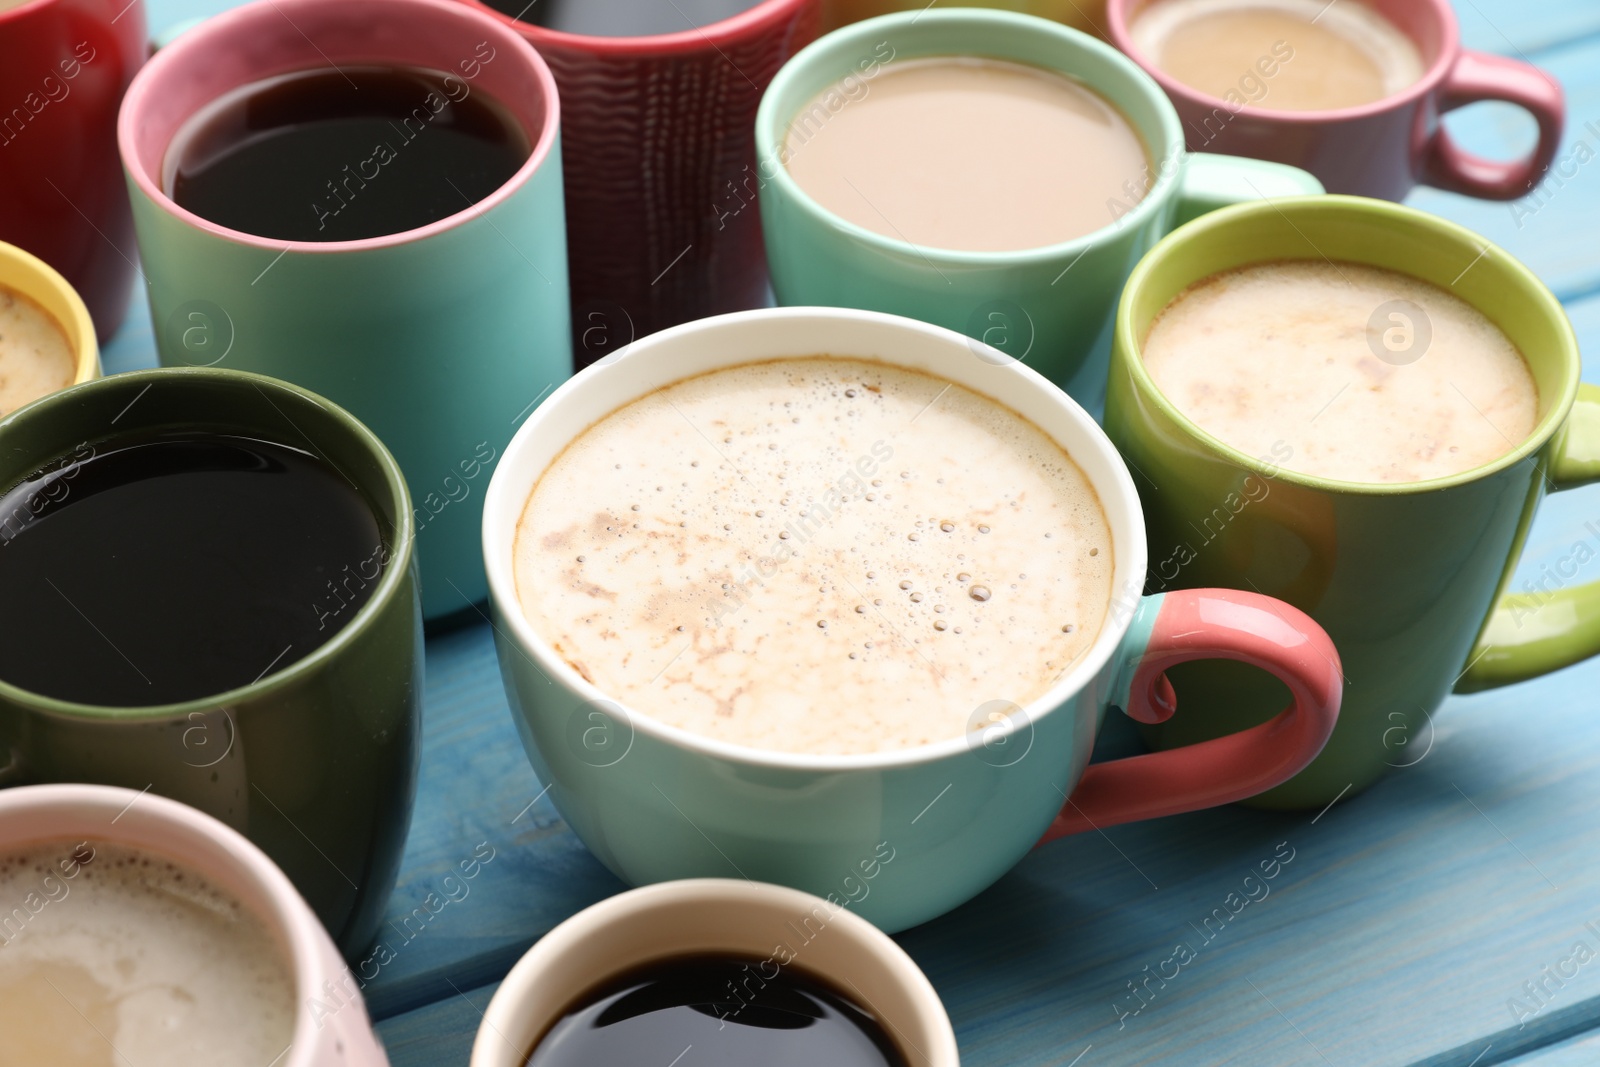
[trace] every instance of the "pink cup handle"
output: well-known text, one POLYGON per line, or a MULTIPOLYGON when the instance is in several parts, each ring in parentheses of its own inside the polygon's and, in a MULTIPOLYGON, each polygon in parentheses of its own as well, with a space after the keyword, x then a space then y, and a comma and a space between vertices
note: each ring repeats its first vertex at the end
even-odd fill
POLYGON ((1294 703, 1270 721, 1237 733, 1184 747, 1091 765, 1040 843, 1074 833, 1221 805, 1253 796, 1283 782, 1304 768, 1322 749, 1334 727, 1342 695, 1342 675, 1337 651, 1323 630, 1310 617, 1290 605, 1258 594, 1220 589, 1173 591, 1162 597, 1145 651, 1135 661, 1126 712, 1141 723, 1163 722, 1175 712, 1176 699, 1164 671, 1186 661, 1217 658, 1237 660, 1268 670, 1289 686, 1294 703))
POLYGON ((1522 107, 1536 119, 1540 131, 1535 151, 1520 161, 1502 162, 1485 159, 1460 149, 1440 122, 1426 148, 1423 175, 1424 183, 1443 189, 1484 199, 1513 200, 1526 195, 1536 186, 1553 160, 1561 142, 1565 113, 1564 92, 1557 81, 1530 64, 1486 53, 1464 50, 1441 86, 1438 111, 1442 114, 1479 101, 1504 101, 1522 107))

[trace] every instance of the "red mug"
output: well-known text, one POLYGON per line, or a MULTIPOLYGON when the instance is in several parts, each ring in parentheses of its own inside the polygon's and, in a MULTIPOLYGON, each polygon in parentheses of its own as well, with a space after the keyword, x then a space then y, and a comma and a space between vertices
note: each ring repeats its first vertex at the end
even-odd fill
POLYGON ((767 302, 767 268, 756 198, 755 115, 765 88, 780 67, 816 35, 820 16, 817 0, 763 0, 743 12, 702 28, 652 36, 608 37, 576 35, 515 20, 477 0, 464 1, 515 27, 541 53, 554 73, 560 94, 575 362, 580 368, 647 334, 698 318, 761 306, 767 302))
MULTIPOLYGON (((1563 90, 1553 78, 1527 63, 1462 48, 1457 21, 1448 0, 1363 0, 1418 45, 1427 72, 1405 90, 1368 105, 1328 111, 1285 111, 1231 102, 1193 90, 1156 67, 1133 43, 1129 23, 1154 0, 1108 0, 1107 15, 1111 40, 1160 84, 1176 106, 1191 150, 1246 156, 1300 166, 1321 180, 1327 191, 1400 201, 1419 183, 1483 199, 1514 200, 1527 194, 1543 178, 1561 142, 1565 111, 1563 90), (1524 158, 1506 162, 1485 159, 1461 150, 1441 123, 1442 114, 1483 100, 1513 103, 1531 113, 1539 127, 1538 145, 1524 158)), ((1257 70, 1245 70, 1240 77, 1257 76, 1257 70)))
POLYGON ((117 149, 116 119, 124 91, 144 60, 147 48, 143 0, 32 0, 0 13, 0 239, 35 254, 60 272, 85 301, 101 343, 107 342, 121 322, 131 297, 135 250, 131 212, 117 149))

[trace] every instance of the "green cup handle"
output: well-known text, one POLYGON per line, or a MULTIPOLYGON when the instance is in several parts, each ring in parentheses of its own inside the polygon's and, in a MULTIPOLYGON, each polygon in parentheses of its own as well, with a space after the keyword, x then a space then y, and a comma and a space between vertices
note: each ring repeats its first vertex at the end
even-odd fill
MULTIPOLYGON (((1497 603, 1467 662, 1468 666, 1454 688, 1457 693, 1470 693, 1526 680, 1575 664, 1600 652, 1600 581, 1548 591, 1506 594, 1497 603)), ((1600 481, 1600 386, 1584 383, 1562 432, 1548 476, 1556 492, 1600 481)))
POLYGON ((1187 157, 1179 185, 1174 228, 1216 209, 1244 202, 1324 193, 1325 189, 1319 180, 1304 170, 1283 164, 1218 154, 1194 153, 1187 157))

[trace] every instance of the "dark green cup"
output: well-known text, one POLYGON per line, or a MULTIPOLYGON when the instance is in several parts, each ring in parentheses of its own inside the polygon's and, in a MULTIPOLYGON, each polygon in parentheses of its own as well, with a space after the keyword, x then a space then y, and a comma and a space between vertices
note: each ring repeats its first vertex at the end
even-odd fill
POLYGON ((92 706, 50 699, 0 681, 0 785, 82 781, 152 791, 200 808, 250 837, 287 873, 349 958, 372 941, 396 879, 415 794, 423 671, 421 620, 412 547, 412 512, 401 470, 379 440, 353 416, 319 396, 269 377, 214 369, 162 369, 115 375, 52 394, 0 420, 0 486, 11 487, 49 461, 88 444, 165 426, 248 435, 311 450, 344 474, 373 508, 388 557, 367 603, 321 648, 243 688, 180 704, 137 708, 92 706))
MULTIPOLYGON (((1398 205, 1351 196, 1277 200, 1224 209, 1182 227, 1157 245, 1136 268, 1119 303, 1105 428, 1133 469, 1144 507, 1149 541, 1148 591, 1217 586, 1254 590, 1298 606, 1325 628, 1340 652, 1347 684, 1339 722, 1322 754, 1296 778, 1247 802, 1257 807, 1318 808, 1426 755, 1433 738, 1431 717, 1446 696, 1516 682, 1571 664, 1600 651, 1600 588, 1580 584, 1510 595, 1507 590, 1528 529, 1543 495, 1600 479, 1600 388, 1581 384, 1578 342, 1559 302, 1526 267, 1479 236, 1444 220, 1398 205), (1144 366, 1139 349, 1156 315, 1186 287, 1219 272, 1253 263, 1324 258, 1388 268, 1442 286, 1486 314, 1525 354, 1540 394, 1534 433, 1497 461, 1456 476, 1403 484, 1358 484, 1302 475, 1277 466, 1284 457, 1248 455, 1225 444, 1185 417, 1159 392, 1144 366)), ((1274 678, 1246 667, 1205 662, 1176 668, 1171 675, 1179 703, 1191 709, 1146 734, 1157 748, 1175 747, 1234 732, 1275 715, 1290 699, 1274 678)))

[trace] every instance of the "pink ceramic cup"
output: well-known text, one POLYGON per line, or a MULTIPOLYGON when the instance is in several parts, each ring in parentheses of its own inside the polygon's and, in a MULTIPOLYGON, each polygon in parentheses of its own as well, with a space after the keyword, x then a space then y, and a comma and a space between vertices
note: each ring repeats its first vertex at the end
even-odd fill
MULTIPOLYGON (((1194 90, 1164 73, 1134 46, 1128 26, 1153 0, 1108 0, 1107 15, 1111 40, 1159 83, 1175 105, 1185 129, 1189 150, 1253 157, 1302 167, 1320 179, 1328 191, 1398 201, 1419 183, 1483 199, 1510 200, 1524 196, 1542 179, 1560 144, 1565 115, 1564 92, 1553 78, 1527 63, 1464 49, 1449 0, 1344 0, 1367 3, 1412 39, 1421 52, 1426 68, 1425 76, 1403 91, 1367 106, 1327 111, 1286 111, 1220 99, 1194 90), (1506 101, 1527 110, 1539 124, 1538 144, 1526 157, 1506 162, 1484 159, 1461 150, 1441 124, 1442 114, 1481 101, 1506 101)), ((1266 69, 1241 71, 1241 79, 1266 77, 1266 69)))
POLYGON ((282 871, 255 845, 221 822, 189 806, 146 792, 95 785, 60 784, 18 787, 0 791, 0 853, 52 840, 107 842, 160 855, 229 892, 266 924, 278 941, 294 982, 297 1008, 293 1043, 271 1067, 388 1067, 388 1060, 374 1033, 357 986, 323 927, 282 871))

